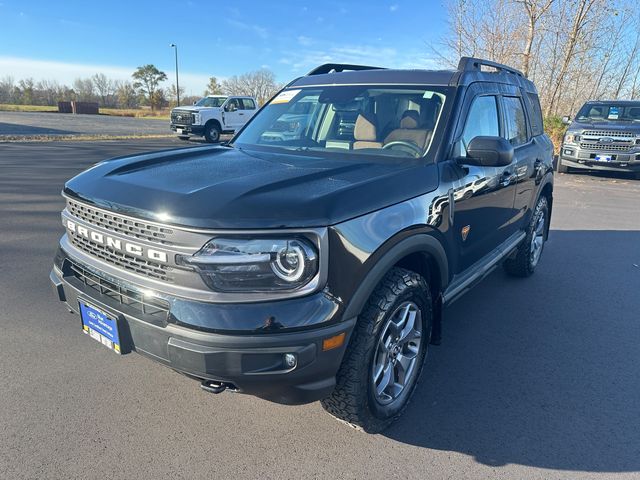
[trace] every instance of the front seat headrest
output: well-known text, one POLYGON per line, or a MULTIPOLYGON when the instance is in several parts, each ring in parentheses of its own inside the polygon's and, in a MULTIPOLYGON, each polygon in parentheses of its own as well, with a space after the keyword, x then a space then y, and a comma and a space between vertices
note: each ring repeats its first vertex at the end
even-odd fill
POLYGON ((377 130, 373 118, 365 114, 360 113, 357 118, 355 123, 354 132, 354 139, 358 141, 377 141, 377 130))
POLYGON ((414 110, 408 110, 403 113, 400 123, 400 128, 407 129, 414 129, 418 127, 420 117, 418 112, 414 110))

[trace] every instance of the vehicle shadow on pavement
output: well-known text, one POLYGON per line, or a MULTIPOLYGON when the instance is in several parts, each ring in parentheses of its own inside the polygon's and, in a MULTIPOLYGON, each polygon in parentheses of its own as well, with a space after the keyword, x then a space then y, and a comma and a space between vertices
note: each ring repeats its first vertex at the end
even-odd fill
POLYGON ((402 418, 384 434, 397 441, 426 448, 456 452, 472 456, 480 463, 492 466, 519 464, 542 468, 591 472, 640 472, 640 255, 640 231, 552 231, 536 274, 526 279, 512 279, 499 270, 468 294, 446 310, 442 345, 431 349, 422 379, 412 402, 402 418))
POLYGON ((42 135, 62 135, 78 133, 78 132, 73 131, 42 127, 38 127, 27 125, 16 124, 0 122, 0 136, 3 135, 33 136, 42 135))

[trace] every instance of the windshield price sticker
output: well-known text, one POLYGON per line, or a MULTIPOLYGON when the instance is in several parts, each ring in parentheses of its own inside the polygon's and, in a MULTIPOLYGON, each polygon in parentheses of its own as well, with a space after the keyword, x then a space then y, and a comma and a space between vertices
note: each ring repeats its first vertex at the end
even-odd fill
POLYGON ((287 90, 282 92, 275 97, 271 102, 271 104, 276 104, 287 103, 297 95, 301 90, 302 89, 297 89, 295 90, 287 90))
POLYGON ((608 119, 614 120, 619 118, 619 108, 616 106, 611 106, 609 109, 608 119))

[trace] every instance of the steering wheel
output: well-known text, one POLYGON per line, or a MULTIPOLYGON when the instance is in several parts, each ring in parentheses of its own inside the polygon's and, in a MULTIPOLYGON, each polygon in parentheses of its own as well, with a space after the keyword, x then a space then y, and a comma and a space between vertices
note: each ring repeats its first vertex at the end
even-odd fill
POLYGON ((410 142, 401 140, 396 140, 398 141, 393 141, 386 144, 381 149, 391 149, 395 147, 400 147, 400 150, 407 150, 416 155, 416 157, 422 156, 423 153, 421 148, 414 144, 410 142))

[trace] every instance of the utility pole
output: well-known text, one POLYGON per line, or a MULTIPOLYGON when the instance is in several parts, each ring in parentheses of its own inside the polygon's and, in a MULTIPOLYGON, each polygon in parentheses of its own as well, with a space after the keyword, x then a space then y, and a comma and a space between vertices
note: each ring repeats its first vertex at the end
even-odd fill
POLYGON ((177 102, 177 106, 180 106, 180 98, 179 85, 178 64, 178 49, 177 44, 172 43, 171 42, 170 47, 174 48, 175 54, 175 59, 176 81, 176 88, 177 102))

